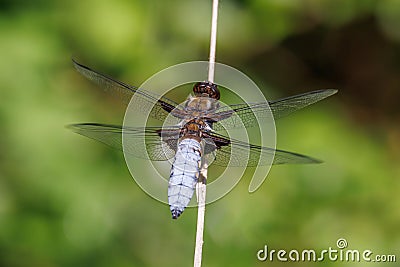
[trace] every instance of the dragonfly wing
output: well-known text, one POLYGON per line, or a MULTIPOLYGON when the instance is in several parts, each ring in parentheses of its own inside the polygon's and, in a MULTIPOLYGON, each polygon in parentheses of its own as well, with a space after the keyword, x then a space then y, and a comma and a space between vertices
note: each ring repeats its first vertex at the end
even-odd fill
POLYGON ((275 150, 274 160, 273 161, 273 165, 286 164, 313 164, 322 163, 323 161, 304 155, 292 152, 281 150, 275 150))
POLYGON ((170 159, 175 156, 177 144, 179 136, 179 129, 173 128, 145 127, 147 128, 124 127, 112 125, 91 123, 85 123, 83 124, 74 124, 67 127, 79 134, 98 141, 117 149, 122 150, 136 157, 158 161, 162 161, 170 159), (122 145, 122 136, 124 133, 124 148, 122 145))
POLYGON ((218 134, 213 133, 208 136, 213 139, 217 148, 215 159, 213 163, 219 166, 224 166, 241 167, 239 166, 255 167, 259 165, 267 165, 271 163, 275 165, 280 164, 300 164, 321 163, 321 161, 301 154, 265 147, 250 144, 237 140, 231 139, 230 141, 228 138, 218 134), (273 156, 273 161, 270 160, 273 156))
POLYGON ((150 113, 150 116, 161 121, 165 121, 169 113, 178 106, 177 103, 167 98, 145 90, 129 85, 100 73, 73 60, 73 64, 77 71, 90 80, 103 87, 105 91, 117 96, 125 105, 128 105, 133 95, 136 94, 134 105, 130 105, 139 111, 152 109, 150 113))
POLYGON ((322 90, 318 90, 305 93, 285 98, 269 102, 269 105, 275 120, 286 116, 298 110, 315 103, 320 101, 338 92, 338 90, 334 89, 324 89, 322 90))
POLYGON ((338 91, 334 89, 327 89, 323 90, 319 90, 293 96, 273 101, 269 101, 268 104, 263 103, 238 104, 220 108, 215 116, 219 119, 224 121, 222 123, 218 122, 213 125, 214 130, 218 130, 240 127, 253 127, 259 124, 258 123, 255 114, 261 118, 268 118, 272 114, 275 120, 286 116, 294 112, 328 97, 336 93, 338 91))

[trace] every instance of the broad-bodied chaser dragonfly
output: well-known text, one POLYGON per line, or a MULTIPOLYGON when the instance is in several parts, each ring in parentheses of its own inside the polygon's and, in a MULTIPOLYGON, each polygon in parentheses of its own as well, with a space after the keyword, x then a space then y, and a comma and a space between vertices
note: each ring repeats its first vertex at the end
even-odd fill
POLYGON ((146 158, 155 161, 163 161, 174 158, 171 169, 168 190, 168 199, 173 219, 177 219, 188 205, 193 195, 196 183, 201 179, 200 171, 202 166, 202 158, 213 153, 213 164, 221 166, 243 166, 254 167, 264 162, 258 162, 261 155, 274 156, 272 164, 301 163, 319 163, 319 160, 300 154, 255 145, 232 139, 216 132, 227 127, 249 127, 257 125, 257 119, 250 115, 255 113, 262 115, 268 111, 273 115, 274 119, 278 119, 336 93, 338 90, 331 89, 314 91, 277 100, 266 103, 239 104, 222 107, 219 102, 220 94, 217 85, 209 82, 199 82, 194 85, 193 90, 194 96, 189 96, 184 104, 180 105, 169 99, 124 83, 102 74, 73 60, 75 68, 84 76, 117 95, 121 96, 124 101, 129 102, 134 94, 138 106, 154 103, 150 116, 163 122, 170 115, 179 120, 178 124, 165 127, 130 127, 91 123, 69 125, 71 129, 77 133, 122 150, 122 133, 129 135, 130 145, 124 150, 135 156, 143 158, 143 154, 135 150, 135 142, 142 142, 145 138, 147 153, 146 158), (206 146, 202 145, 203 140, 208 140, 206 146), (231 150, 232 145, 236 146, 236 150, 231 150))

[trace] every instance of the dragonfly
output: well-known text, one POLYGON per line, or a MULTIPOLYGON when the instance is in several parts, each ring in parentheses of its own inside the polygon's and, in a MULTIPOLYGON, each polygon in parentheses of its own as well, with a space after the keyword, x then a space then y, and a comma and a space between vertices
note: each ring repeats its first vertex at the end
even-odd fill
POLYGON ((330 96, 336 93, 336 89, 328 89, 313 91, 272 101, 257 103, 243 103, 224 106, 220 103, 220 92, 216 84, 206 81, 201 81, 194 84, 192 93, 182 105, 166 97, 119 81, 79 63, 73 59, 73 64, 78 72, 104 89, 119 97, 126 105, 134 95, 134 102, 139 109, 153 104, 149 116, 162 122, 172 118, 175 124, 168 126, 159 126, 133 127, 95 123, 70 124, 69 128, 79 134, 101 142, 112 147, 122 150, 136 157, 157 161, 174 160, 171 168, 168 186, 168 200, 173 220, 177 219, 188 205, 193 196, 196 183, 205 182, 201 174, 201 168, 212 159, 212 164, 227 167, 255 167, 259 165, 271 164, 271 160, 261 160, 273 158, 272 164, 297 164, 320 163, 320 160, 301 154, 252 144, 231 138, 219 133, 220 130, 241 127, 251 128, 258 125, 257 116, 263 117, 272 114, 275 120, 288 115, 296 111, 330 96), (145 142, 145 152, 137 149, 139 143, 145 142), (126 136, 128 145, 122 147, 122 134, 126 136))

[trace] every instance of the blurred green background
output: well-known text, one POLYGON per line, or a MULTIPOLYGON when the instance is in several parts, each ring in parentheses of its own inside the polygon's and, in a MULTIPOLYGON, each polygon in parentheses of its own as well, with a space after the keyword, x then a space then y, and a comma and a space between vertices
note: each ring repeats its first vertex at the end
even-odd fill
MULTIPOLYGON (((211 11, 211 1, 129 1, 1 0, 0 5, 0 129, 0 266, 192 266, 197 209, 188 209, 178 221, 171 220, 168 206, 155 201, 139 189, 127 170, 122 153, 68 131, 63 125, 79 122, 121 123, 124 111, 118 100, 107 95, 73 70, 71 56, 83 63, 128 83, 138 85, 159 70, 178 63, 195 60, 207 60, 211 11)), ((217 61, 233 66, 246 73, 261 87, 268 98, 272 99, 323 88, 339 88, 339 94, 282 120, 277 123, 278 147, 323 159, 326 163, 319 165, 275 166, 260 189, 253 194, 247 192, 249 179, 245 177, 233 191, 221 200, 207 206, 203 256, 203 266, 285 266, 289 263, 257 261, 256 252, 267 244, 270 249, 321 249, 336 248, 337 238, 346 238, 350 249, 370 249, 376 254, 395 254, 400 261, 400 124, 400 0, 244 0, 228 1, 221 1, 217 50, 217 61)), ((325 262, 320 263, 294 263, 295 266, 364 266, 364 263, 325 262)), ((398 266, 392 263, 369 263, 368 266, 398 266)))

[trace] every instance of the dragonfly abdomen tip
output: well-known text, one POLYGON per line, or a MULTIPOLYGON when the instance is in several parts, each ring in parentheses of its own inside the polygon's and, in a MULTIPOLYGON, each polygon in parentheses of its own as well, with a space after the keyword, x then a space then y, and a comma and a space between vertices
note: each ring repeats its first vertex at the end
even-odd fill
POLYGON ((176 209, 172 209, 171 211, 172 215, 172 219, 177 219, 182 213, 183 212, 179 210, 175 208, 176 209))

